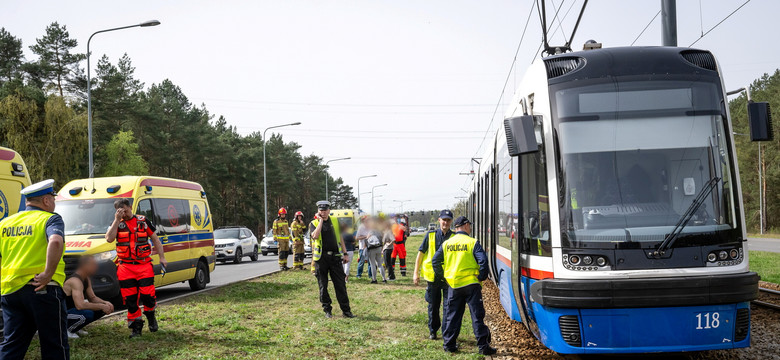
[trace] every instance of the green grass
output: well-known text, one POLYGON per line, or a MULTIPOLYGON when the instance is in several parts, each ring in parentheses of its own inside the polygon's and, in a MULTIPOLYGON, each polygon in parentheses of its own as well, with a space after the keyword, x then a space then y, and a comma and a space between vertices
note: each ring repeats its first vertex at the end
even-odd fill
MULTIPOLYGON (((331 285, 330 294, 334 301, 334 319, 325 319, 319 301, 316 281, 309 271, 289 271, 249 281, 235 284, 157 307, 161 330, 151 334, 145 328, 142 338, 129 340, 124 318, 117 317, 100 321, 87 327, 90 335, 70 342, 72 359, 253 359, 257 358, 288 359, 318 358, 339 359, 439 359, 445 357, 441 340, 433 341, 427 339, 427 305, 424 300, 424 287, 412 285, 411 274, 388 284, 369 284, 367 280, 349 280, 348 289, 352 310, 358 317, 354 319, 342 318, 331 285)), ((452 359, 479 359, 470 321, 470 315, 466 312, 460 338, 461 353, 452 359)), ((408 240, 409 267, 411 271, 421 238, 415 237, 408 240)), ((28 359, 40 359, 39 349, 35 340, 28 353, 28 359)), ((356 260, 351 273, 355 274, 356 260)))
POLYGON ((750 267, 751 271, 754 271, 760 275, 762 280, 773 283, 780 284, 780 253, 767 252, 763 251, 750 251, 749 256, 750 267))

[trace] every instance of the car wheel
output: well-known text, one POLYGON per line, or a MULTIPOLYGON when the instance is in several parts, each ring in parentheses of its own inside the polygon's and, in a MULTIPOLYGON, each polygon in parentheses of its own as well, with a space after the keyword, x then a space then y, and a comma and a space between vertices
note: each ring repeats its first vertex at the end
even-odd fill
POLYGON ((243 256, 242 251, 240 247, 237 247, 234 260, 234 264, 240 264, 243 256))
POLYGON ((268 252, 264 251, 262 252, 262 256, 267 256, 268 254, 268 252))
POLYGON ((208 267, 203 261, 199 261, 196 270, 195 277, 189 280, 189 285, 193 291, 201 290, 205 288, 208 282, 208 267))
POLYGON ((250 256, 250 260, 253 261, 253 262, 258 260, 258 250, 256 246, 255 246, 251 255, 250 256))

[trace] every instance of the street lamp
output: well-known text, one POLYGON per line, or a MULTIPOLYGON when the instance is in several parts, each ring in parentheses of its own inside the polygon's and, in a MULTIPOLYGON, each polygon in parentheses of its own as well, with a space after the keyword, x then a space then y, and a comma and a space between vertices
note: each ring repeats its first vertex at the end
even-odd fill
POLYGON ((87 60, 88 100, 88 144, 89 178, 94 178, 93 148, 92 133, 92 123, 91 100, 91 83, 90 60, 90 44, 92 37, 97 34, 107 32, 119 30, 136 27, 145 27, 156 26, 160 24, 160 21, 156 20, 151 20, 137 24, 102 30, 95 32, 89 37, 87 44, 87 55, 86 53, 87 60))
POLYGON ((269 127, 264 130, 262 139, 263 143, 263 169, 264 191, 264 232, 268 230, 267 217, 268 213, 267 202, 267 188, 266 165, 266 142, 267 144, 266 132, 271 129, 289 126, 296 126, 301 124, 301 122, 296 122, 287 124, 273 126, 269 127))
POLYGON ((344 157, 346 158, 341 158, 330 160, 328 160, 325 164, 325 200, 329 201, 328 182, 328 174, 327 172, 328 164, 332 162, 338 161, 342 161, 351 159, 351 157, 344 157))
POLYGON ((403 209, 403 205, 405 202, 409 202, 412 200, 394 200, 394 202, 399 202, 400 204, 400 213, 404 213, 403 209))
POLYGON ((373 187, 371 192, 372 196, 372 202, 371 211, 372 215, 375 215, 374 208, 374 198, 375 200, 374 190, 379 187, 383 187, 388 185, 386 184, 380 184, 382 185, 377 185, 373 187))
POLYGON ((358 178, 357 186, 358 200, 358 211, 360 211, 361 207, 361 205, 360 180, 366 178, 377 177, 377 175, 368 175, 366 176, 362 176, 358 178))

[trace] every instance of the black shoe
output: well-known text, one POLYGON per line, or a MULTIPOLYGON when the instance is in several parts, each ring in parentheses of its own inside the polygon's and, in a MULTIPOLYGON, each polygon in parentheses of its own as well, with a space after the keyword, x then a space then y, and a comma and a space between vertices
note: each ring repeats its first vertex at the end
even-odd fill
POLYGON ((139 337, 142 335, 142 331, 144 323, 145 322, 141 319, 137 319, 130 323, 128 327, 132 330, 130 337, 130 338, 139 337))
POLYGON ((149 311, 144 313, 148 321, 148 327, 150 332, 154 332, 158 331, 158 323, 155 316, 155 312, 153 311, 149 311))
POLYGON ((437 338, 437 336, 435 332, 431 333, 430 332, 429 339, 432 340, 436 340, 437 338))
POLYGON ((479 353, 486 356, 493 355, 497 353, 497 349, 489 346, 485 347, 487 348, 481 349, 480 349, 479 353))
POLYGON ((375 280, 373 280, 369 283, 374 284, 376 284, 379 283, 375 280))
POLYGON ((343 315, 344 317, 349 318, 354 318, 356 317, 353 313, 349 312, 344 312, 343 315))
POLYGON ((325 311, 325 317, 330 319, 331 318, 333 317, 332 313, 329 311, 325 311))
POLYGON ((459 348, 457 348, 457 347, 453 349, 447 348, 445 346, 444 351, 451 354, 459 353, 459 348))
POLYGON ((387 280, 386 279, 382 281, 384 282, 382 283, 387 284, 387 280))

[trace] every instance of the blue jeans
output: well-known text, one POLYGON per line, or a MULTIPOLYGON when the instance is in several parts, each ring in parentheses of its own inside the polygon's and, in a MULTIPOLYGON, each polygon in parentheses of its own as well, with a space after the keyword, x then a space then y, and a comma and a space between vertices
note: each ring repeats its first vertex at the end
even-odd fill
POLYGON ((491 340, 491 335, 489 329, 484 323, 485 310, 484 309, 480 284, 473 284, 455 289, 449 287, 445 310, 445 325, 443 333, 444 348, 450 350, 457 350, 457 340, 461 327, 466 304, 468 305, 471 313, 473 330, 477 341, 477 345, 480 350, 487 348, 490 344, 491 340))
POLYGON ((80 330, 89 324, 95 321, 104 316, 104 311, 80 310, 75 308, 67 309, 67 314, 68 332, 74 333, 80 330))
POLYGON ((366 265, 367 263, 368 265, 368 250, 366 249, 363 249, 359 250, 359 258, 357 268, 357 277, 361 277, 363 272, 364 266, 365 264, 368 269, 368 277, 371 278, 372 276, 372 271, 370 266, 366 265))
POLYGON ((70 355, 66 327, 65 295, 61 287, 52 285, 46 287, 46 293, 36 293, 32 285, 26 285, 19 290, 10 294, 3 295, 1 300, 4 322, 4 339, 0 346, 0 359, 7 360, 22 360, 24 356, 37 329, 39 335, 41 356, 42 360, 68 360, 70 355))

